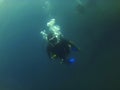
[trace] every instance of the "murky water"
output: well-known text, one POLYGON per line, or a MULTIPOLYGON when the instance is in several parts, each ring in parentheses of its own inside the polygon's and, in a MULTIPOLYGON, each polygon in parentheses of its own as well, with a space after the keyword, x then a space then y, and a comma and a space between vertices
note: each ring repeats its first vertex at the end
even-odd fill
POLYGON ((41 90, 39 89, 48 90, 71 90, 75 89, 78 90, 82 89, 103 90, 109 89, 110 90, 118 90, 120 87, 120 69, 119 71, 120 65, 120 24, 119 26, 120 18, 120 1, 118 0, 58 0, 14 0, 0 0, 0 90, 41 90), (62 65, 58 63, 50 62, 47 55, 46 50, 46 43, 40 35, 40 31, 46 28, 46 24, 51 18, 55 18, 57 24, 61 26, 61 31, 67 39, 73 40, 75 44, 80 47, 81 51, 75 55, 78 61, 73 65, 62 65))

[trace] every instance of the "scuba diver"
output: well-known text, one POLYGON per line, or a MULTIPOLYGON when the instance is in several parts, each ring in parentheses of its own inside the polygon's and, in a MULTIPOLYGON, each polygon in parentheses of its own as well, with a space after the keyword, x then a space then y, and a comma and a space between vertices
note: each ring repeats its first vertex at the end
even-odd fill
POLYGON ((53 24, 55 24, 55 19, 51 19, 51 21, 47 23, 48 28, 49 26, 49 31, 47 34, 45 30, 43 31, 41 31, 41 33, 47 41, 47 46, 46 48, 49 59, 54 60, 60 60, 61 65, 63 63, 74 63, 75 61, 75 59, 73 58, 69 59, 69 55, 71 54, 71 51, 79 51, 79 48, 74 45, 71 41, 65 39, 61 33, 60 31, 60 27, 53 24))
POLYGON ((55 38, 53 34, 49 34, 48 36, 48 40, 47 51, 49 58, 53 60, 58 59, 59 59, 61 63, 66 62, 64 63, 68 63, 72 62, 71 63, 75 61, 72 61, 68 62, 67 59, 68 61, 68 56, 70 55, 71 51, 79 51, 79 47, 78 49, 71 41, 67 40, 61 36, 60 39, 59 43, 58 41, 57 43, 57 39, 56 36, 55 38))

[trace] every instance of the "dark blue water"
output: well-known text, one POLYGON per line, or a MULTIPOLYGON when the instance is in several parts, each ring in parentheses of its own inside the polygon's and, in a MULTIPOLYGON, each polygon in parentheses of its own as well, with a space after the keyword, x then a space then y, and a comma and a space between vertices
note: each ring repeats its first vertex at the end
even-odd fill
POLYGON ((14 0, 1 0, 0 5, 0 90, 60 90, 107 90, 105 89, 114 90, 120 90, 120 64, 119 66, 120 60, 120 24, 119 26, 120 20, 120 5, 119 7, 120 1, 118 0, 105 0, 107 1, 101 0, 83 0, 84 12, 81 13, 80 9, 76 8, 79 2, 72 0, 67 0, 63 1, 55 0, 50 0, 48 1, 50 5, 46 6, 45 1, 39 0, 20 0, 22 1, 14 0), (80 47, 80 52, 75 55, 77 60, 75 64, 70 65, 60 64, 56 62, 51 62, 48 58, 46 51, 46 43, 43 39, 39 32, 46 28, 46 24, 51 18, 55 18, 57 24, 61 26, 61 31, 66 38, 72 40, 76 45, 80 47))

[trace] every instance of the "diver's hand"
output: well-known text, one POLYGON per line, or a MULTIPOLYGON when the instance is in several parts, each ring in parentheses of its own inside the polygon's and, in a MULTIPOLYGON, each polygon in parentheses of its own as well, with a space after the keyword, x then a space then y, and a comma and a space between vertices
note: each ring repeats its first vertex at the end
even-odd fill
POLYGON ((63 64, 64 63, 64 59, 61 59, 60 64, 63 64))

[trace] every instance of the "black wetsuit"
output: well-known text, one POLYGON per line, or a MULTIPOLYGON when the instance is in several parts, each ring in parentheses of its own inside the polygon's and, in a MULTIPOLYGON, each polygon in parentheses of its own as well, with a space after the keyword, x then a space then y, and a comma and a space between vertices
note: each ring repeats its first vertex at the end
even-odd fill
POLYGON ((61 39, 60 42, 55 45, 48 44, 47 49, 47 51, 49 58, 52 58, 53 55, 56 55, 56 59, 61 59, 65 60, 68 56, 70 53, 70 47, 69 46, 70 42, 64 39, 61 39))

